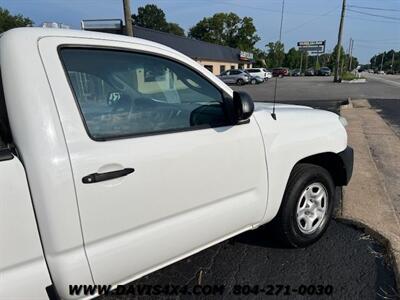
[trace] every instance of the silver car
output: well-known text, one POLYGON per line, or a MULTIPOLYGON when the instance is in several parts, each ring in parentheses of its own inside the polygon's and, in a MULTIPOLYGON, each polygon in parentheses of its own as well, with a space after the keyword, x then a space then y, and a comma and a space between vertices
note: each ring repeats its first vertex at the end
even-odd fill
POLYGON ((223 72, 218 76, 222 81, 228 84, 232 84, 243 85, 249 83, 252 76, 243 70, 237 69, 232 69, 223 72))

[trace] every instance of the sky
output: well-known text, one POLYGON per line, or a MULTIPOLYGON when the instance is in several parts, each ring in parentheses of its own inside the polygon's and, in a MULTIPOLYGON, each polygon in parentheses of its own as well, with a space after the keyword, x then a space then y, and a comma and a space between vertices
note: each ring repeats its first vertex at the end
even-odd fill
MULTIPOLYGON (((132 13, 136 12, 138 7, 148 4, 155 4, 164 10, 168 22, 176 22, 187 31, 191 27, 203 18, 218 12, 233 12, 242 17, 247 16, 253 18, 258 34, 261 39, 256 46, 264 50, 268 42, 278 40, 282 4, 282 0, 131 0, 132 13)), ((343 45, 347 52, 350 38, 354 38, 354 47, 353 54, 359 59, 360 63, 367 63, 374 54, 392 49, 400 52, 400 0, 347 0, 348 9, 344 25, 343 45)), ((327 40, 327 51, 331 51, 336 44, 339 24, 342 0, 285 0, 282 39, 286 50, 297 45, 297 41, 318 40, 327 40)), ((52 21, 64 23, 76 29, 80 29, 80 20, 85 19, 114 18, 123 18, 122 0, 0 0, 0 7, 7 9, 13 14, 21 14, 32 19, 38 25, 45 21, 52 21)))

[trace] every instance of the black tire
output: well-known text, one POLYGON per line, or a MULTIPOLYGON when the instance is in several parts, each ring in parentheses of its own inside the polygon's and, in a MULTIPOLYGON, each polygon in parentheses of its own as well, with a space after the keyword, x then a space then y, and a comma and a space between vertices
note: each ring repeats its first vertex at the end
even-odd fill
POLYGON ((323 234, 326 230, 332 217, 333 211, 335 204, 335 186, 331 176, 327 170, 316 165, 310 164, 298 164, 293 169, 288 182, 278 214, 272 222, 273 227, 277 232, 280 240, 290 247, 305 247, 317 241, 323 234), (307 234, 301 230, 297 220, 297 208, 300 201, 305 201, 300 198, 307 187, 315 183, 319 184, 324 187, 328 200, 324 200, 327 205, 325 213, 321 223, 316 227, 315 231, 307 234))
POLYGON ((238 83, 236 84, 240 86, 244 84, 244 80, 242 79, 238 79, 236 83, 238 83))
POLYGON ((253 85, 255 85, 257 83, 256 79, 251 79, 250 83, 253 85))

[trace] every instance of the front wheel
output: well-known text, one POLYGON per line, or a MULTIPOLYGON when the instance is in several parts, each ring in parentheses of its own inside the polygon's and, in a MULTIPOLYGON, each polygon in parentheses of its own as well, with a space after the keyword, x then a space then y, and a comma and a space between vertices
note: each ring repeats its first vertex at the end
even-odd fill
POLYGON ((236 83, 238 84, 236 85, 242 86, 240 85, 244 85, 244 80, 242 79, 238 79, 236 83))
POLYGON ((284 195, 279 213, 273 222, 280 236, 281 240, 291 247, 305 247, 315 242, 322 236, 326 229, 332 216, 335 198, 335 186, 331 176, 327 170, 316 165, 308 164, 297 164, 294 168, 290 176, 284 195))
POLYGON ((257 83, 256 79, 251 79, 250 83, 253 85, 255 85, 257 83))

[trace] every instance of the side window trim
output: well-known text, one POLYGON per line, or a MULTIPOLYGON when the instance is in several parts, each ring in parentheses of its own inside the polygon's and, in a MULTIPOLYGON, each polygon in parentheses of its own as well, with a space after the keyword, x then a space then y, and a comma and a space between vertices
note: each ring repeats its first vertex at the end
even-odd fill
POLYGON ((150 136, 167 134, 176 133, 214 128, 218 128, 230 126, 233 126, 229 117, 230 113, 226 110, 232 110, 233 100, 227 93, 199 71, 187 64, 183 62, 161 54, 156 54, 152 52, 146 51, 127 49, 129 48, 103 46, 97 45, 73 44, 60 44, 57 48, 57 52, 70 90, 72 94, 80 115, 81 120, 84 126, 87 136, 92 140, 98 142, 103 142, 124 139, 136 138, 150 136), (226 124, 214 126, 205 124, 203 125, 196 125, 186 128, 181 128, 166 130, 162 130, 142 133, 124 134, 107 137, 95 137, 91 134, 86 121, 77 97, 75 89, 74 89, 64 61, 62 57, 61 52, 64 48, 73 49, 100 50, 125 52, 126 53, 137 53, 168 60, 187 68, 199 76, 206 81, 220 93, 224 111, 227 123, 226 124))

